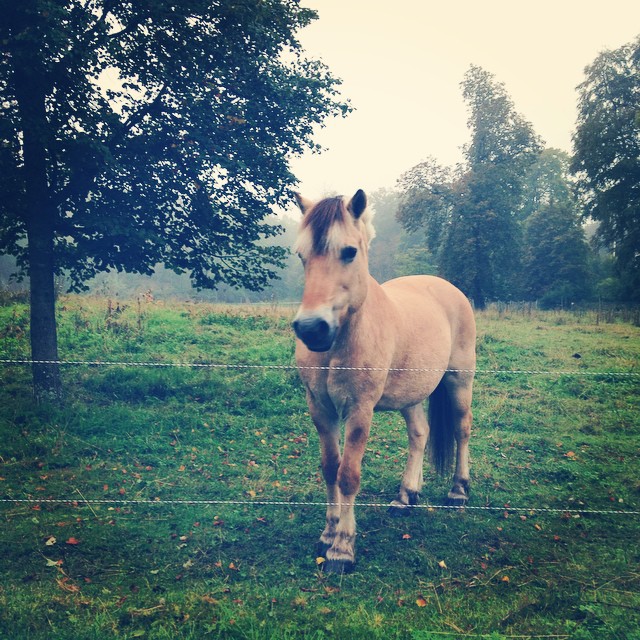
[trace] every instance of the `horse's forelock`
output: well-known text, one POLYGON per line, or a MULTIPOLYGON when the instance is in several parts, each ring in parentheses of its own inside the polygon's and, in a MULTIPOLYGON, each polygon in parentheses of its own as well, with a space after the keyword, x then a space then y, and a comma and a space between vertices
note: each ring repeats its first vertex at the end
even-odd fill
MULTIPOLYGON (((343 225, 349 215, 343 196, 324 199, 317 204, 304 216, 295 249, 298 253, 307 254, 311 251, 320 255, 339 248, 339 227, 343 225)), ((371 222, 371 216, 370 211, 366 210, 359 220, 364 224, 368 242, 376 235, 371 222)))
POLYGON ((343 197, 339 197, 327 198, 321 201, 307 214, 303 220, 302 229, 308 229, 311 234, 313 251, 318 254, 322 254, 328 251, 331 247, 330 236, 330 232, 334 225, 343 223, 345 219, 346 209, 343 197))

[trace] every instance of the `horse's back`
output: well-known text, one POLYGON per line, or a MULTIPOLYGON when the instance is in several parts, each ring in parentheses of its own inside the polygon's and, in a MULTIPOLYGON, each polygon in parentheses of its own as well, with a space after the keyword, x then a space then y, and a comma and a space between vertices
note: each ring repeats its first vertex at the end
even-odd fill
POLYGON ((382 287, 387 296, 399 311, 404 322, 423 326, 432 337, 425 336, 427 343, 433 344, 433 339, 438 335, 448 334, 451 339, 452 354, 466 354, 466 360, 470 363, 475 355, 475 320, 473 310, 467 297, 456 287, 448 281, 436 276, 418 275, 397 278, 384 283, 382 287))
POLYGON ((432 308, 442 309, 447 315, 451 314, 462 315, 464 319, 468 320, 473 317, 471 306, 465 295, 456 287, 448 281, 436 276, 421 275, 405 276, 393 279, 382 284, 382 288, 391 300, 406 307, 408 312, 413 307, 421 308, 425 303, 432 308))

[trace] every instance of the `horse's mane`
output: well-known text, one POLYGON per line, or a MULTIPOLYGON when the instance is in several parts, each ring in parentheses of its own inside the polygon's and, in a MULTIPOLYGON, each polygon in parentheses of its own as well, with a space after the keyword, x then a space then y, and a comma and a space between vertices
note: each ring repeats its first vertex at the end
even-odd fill
MULTIPOLYGON (((314 253, 319 254, 327 253, 334 248, 336 238, 332 237, 331 231, 336 225, 340 226, 344 224, 347 217, 351 215, 347 210, 344 197, 338 196, 323 199, 318 203, 303 217, 297 242, 294 248, 299 253, 308 253, 309 234, 311 241, 311 247, 314 253)), ((363 224, 368 244, 375 236, 375 230, 372 224, 372 211, 367 208, 357 220, 363 224)))

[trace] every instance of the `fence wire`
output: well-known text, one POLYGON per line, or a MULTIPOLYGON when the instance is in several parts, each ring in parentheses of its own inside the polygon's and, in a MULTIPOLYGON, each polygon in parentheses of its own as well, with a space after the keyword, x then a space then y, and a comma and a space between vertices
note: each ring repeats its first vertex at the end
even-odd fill
MULTIPOLYGON (((390 509, 390 503, 359 501, 352 503, 338 503, 323 501, 277 500, 185 499, 155 499, 79 498, 0 498, 0 503, 30 504, 81 505, 166 506, 247 506, 310 507, 347 506, 390 509)), ((568 517, 588 515, 622 515, 639 516, 640 511, 632 509, 618 510, 594 509, 585 508, 521 507, 506 504, 501 506, 483 505, 478 506, 468 505, 425 504, 405 505, 405 510, 447 511, 496 512, 537 515, 535 514, 558 514, 568 517)))
POLYGON ((604 371, 570 370, 514 369, 485 369, 481 368, 471 369, 412 367, 336 366, 331 365, 305 366, 299 366, 295 364, 264 364, 220 363, 136 361, 80 360, 36 360, 26 359, 0 359, 0 365, 43 365, 105 367, 178 368, 224 369, 275 370, 297 370, 370 371, 408 372, 421 373, 429 372, 442 373, 466 373, 500 375, 551 375, 605 377, 640 377, 640 371, 604 371))
MULTIPOLYGON (((539 369, 471 369, 404 367, 301 366, 294 364, 256 364, 200 362, 117 361, 101 360, 40 360, 24 358, 1 358, 0 365, 44 365, 106 367, 181 368, 231 370, 299 370, 376 371, 430 373, 457 373, 499 375, 532 375, 640 378, 640 371, 543 370, 539 369)), ((136 506, 148 505, 161 506, 165 505, 202 506, 266 506, 289 507, 318 507, 339 506, 339 504, 322 501, 197 499, 91 499, 75 498, 0 498, 0 504, 42 504, 113 505, 136 506)), ((594 515, 615 515, 640 516, 640 510, 630 509, 607 510, 603 509, 534 507, 453 505, 427 504, 406 505, 406 510, 492 512, 496 511, 530 514, 558 514, 571 516, 594 515)), ((361 501, 354 504, 359 507, 389 508, 389 503, 361 501)))

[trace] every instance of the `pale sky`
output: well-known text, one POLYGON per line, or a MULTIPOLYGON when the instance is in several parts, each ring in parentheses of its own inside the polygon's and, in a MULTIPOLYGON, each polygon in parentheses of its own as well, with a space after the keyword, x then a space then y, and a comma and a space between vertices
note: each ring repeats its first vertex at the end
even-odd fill
POLYGON ((531 2, 512 0, 303 0, 302 5, 317 10, 320 18, 300 33, 300 41, 310 57, 322 59, 343 82, 341 92, 357 109, 344 119, 332 119, 317 133, 316 141, 329 149, 320 155, 308 154, 292 162, 293 171, 301 181, 298 190, 313 200, 334 192, 349 195, 360 187, 370 192, 381 187, 392 187, 402 173, 430 155, 446 166, 462 160, 461 146, 468 142, 467 115, 459 84, 471 64, 482 66, 504 84, 518 111, 529 121, 548 146, 571 151, 571 137, 576 121, 577 86, 584 78, 584 70, 602 50, 618 48, 640 36, 640 2, 636 0, 538 0, 531 2))

